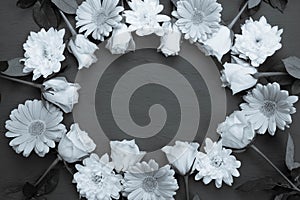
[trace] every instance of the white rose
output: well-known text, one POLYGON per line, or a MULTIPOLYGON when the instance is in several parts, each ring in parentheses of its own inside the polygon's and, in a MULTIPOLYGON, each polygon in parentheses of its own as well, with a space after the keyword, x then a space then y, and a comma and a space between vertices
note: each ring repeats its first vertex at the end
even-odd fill
POLYGON ((72 163, 79 161, 90 153, 94 151, 96 147, 95 143, 93 141, 88 135, 85 131, 80 130, 80 129, 77 123, 76 123, 72 125, 71 126, 70 130, 71 129, 60 141, 58 145, 58 152, 61 157, 67 162, 72 163))
POLYGON ((178 55, 178 54, 180 50, 181 37, 182 35, 180 31, 176 25, 174 23, 173 25, 169 22, 164 22, 162 26, 165 32, 163 36, 161 36, 160 41, 161 42, 159 48, 158 46, 158 50, 161 50, 163 54, 167 57, 168 56, 173 56, 178 55))
POLYGON ((43 85, 42 94, 45 99, 50 102, 54 104, 60 108, 66 113, 68 113, 72 111, 74 104, 78 103, 79 94, 78 93, 79 88, 80 90, 80 85, 76 83, 68 83, 65 77, 56 77, 44 82, 43 85))
POLYGON ((230 116, 226 117, 226 119, 224 122, 220 123, 217 129, 217 132, 221 135, 222 139, 223 146, 230 147, 228 148, 240 149, 244 148, 251 143, 255 135, 255 133, 254 128, 253 128, 251 123, 247 121, 243 112, 244 111, 234 111, 230 116))
POLYGON ((252 76, 253 75, 257 73, 257 70, 249 65, 248 66, 241 64, 229 63, 225 63, 224 66, 224 70, 221 71, 222 76, 221 77, 222 83, 223 81, 222 87, 224 87, 229 86, 233 93, 233 95, 241 91, 248 89, 252 87, 257 83, 257 79, 252 76))
POLYGON ((85 36, 81 34, 78 34, 70 40, 68 44, 68 48, 69 52, 73 54, 76 58, 78 62, 79 66, 78 67, 79 70, 83 68, 83 67, 88 68, 89 68, 91 64, 95 63, 97 60, 96 55, 95 57, 94 52, 98 49, 97 45, 96 45, 88 40, 85 36))
POLYGON ((181 175, 185 175, 190 171, 195 159, 198 152, 199 143, 192 143, 186 142, 176 141, 174 146, 166 146, 162 148, 162 150, 166 155, 169 162, 169 163, 173 165, 181 175))
POLYGON ((140 151, 138 146, 135 144, 135 140, 127 141, 129 140, 125 140, 121 141, 112 141, 110 142, 111 152, 111 157, 114 164, 117 172, 129 170, 127 169, 131 166, 132 166, 141 161, 141 159, 145 156, 146 152, 142 151, 140 151))
POLYGON ((109 38, 105 47, 113 54, 123 54, 129 51, 134 51, 135 49, 135 43, 132 36, 130 31, 129 31, 127 26, 124 24, 120 24, 119 26, 114 29, 111 37, 109 38))
POLYGON ((196 43, 196 45, 201 51, 205 53, 206 56, 214 55, 221 63, 221 60, 224 54, 225 54, 231 49, 232 45, 232 38, 230 29, 229 29, 225 26, 221 26, 219 30, 210 38, 205 41, 203 41, 203 44, 196 43))

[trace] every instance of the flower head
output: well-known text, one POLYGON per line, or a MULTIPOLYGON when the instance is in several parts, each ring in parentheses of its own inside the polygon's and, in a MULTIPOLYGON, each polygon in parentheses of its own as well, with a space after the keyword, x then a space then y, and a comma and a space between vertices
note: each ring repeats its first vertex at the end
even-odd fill
POLYGON ((276 126, 282 130, 289 126, 292 121, 291 114, 295 114, 296 108, 292 105, 298 101, 298 96, 289 96, 288 91, 284 90, 280 90, 280 85, 277 83, 270 83, 266 85, 257 84, 253 90, 243 97, 246 102, 241 104, 240 106, 243 111, 248 119, 253 125, 254 129, 258 131, 259 134, 264 134, 267 129, 270 135, 274 135, 276 130, 276 126))
POLYGON ((131 141, 124 140, 122 141, 112 141, 110 142, 111 152, 111 157, 114 164, 117 172, 129 170, 127 169, 131 166, 132 166, 138 162, 140 162, 143 157, 145 156, 146 152, 142 151, 140 151, 138 146, 135 144, 135 140, 129 140, 131 141))
POLYGON ((43 85, 42 94, 45 99, 50 102, 62 109, 65 113, 69 113, 72 111, 74 104, 78 103, 79 94, 78 93, 79 88, 80 90, 80 85, 77 83, 68 83, 65 77, 56 77, 51 79, 44 82, 43 85))
POLYGON ((190 172, 198 151, 199 144, 198 143, 190 142, 192 143, 186 142, 176 141, 174 146, 166 146, 162 148, 162 150, 166 155, 168 160, 171 165, 176 168, 181 175, 185 175, 190 172))
POLYGON ((10 120, 7 120, 5 126, 8 131, 5 135, 10 138, 14 138, 9 143, 18 154, 23 152, 23 156, 28 157, 33 150, 41 157, 45 156, 45 154, 49 152, 49 148, 55 148, 55 142, 59 141, 65 133, 66 129, 64 125, 60 123, 63 119, 63 113, 56 107, 46 102, 45 105, 42 101, 34 100, 27 100, 24 104, 20 104, 17 109, 13 110, 10 115, 10 120))
POLYGON ((267 57, 273 55, 275 51, 281 48, 281 35, 283 31, 281 28, 279 31, 277 26, 271 27, 271 25, 267 23, 266 19, 263 15, 259 20, 260 21, 255 21, 251 18, 245 22, 245 23, 241 28, 242 30, 242 34, 236 34, 235 37, 236 37, 234 46, 232 47, 233 54, 238 54, 240 58, 250 59, 253 66, 257 67, 265 61, 267 57))
POLYGON ((159 23, 162 22, 170 21, 170 17, 166 15, 159 14, 163 9, 163 5, 159 5, 159 0, 132 0, 128 2, 129 7, 130 5, 131 10, 128 10, 124 11, 124 15, 126 18, 126 23, 130 23, 129 29, 132 31, 136 31, 136 34, 140 36, 149 35, 153 33, 157 34, 157 35, 161 36, 165 33, 159 23))
POLYGON ((76 27, 80 27, 79 31, 80 33, 85 31, 84 35, 87 36, 86 37, 92 33, 92 38, 99 40, 104 41, 104 37, 107 37, 113 29, 122 20, 122 16, 119 13, 125 9, 121 6, 117 6, 119 0, 86 0, 79 6, 76 12, 76 27))
POLYGON ((221 136, 222 138, 222 142, 223 146, 236 149, 240 149, 244 148, 252 142, 255 136, 255 131, 253 128, 252 124, 247 120, 243 111, 234 111, 230 116, 226 117, 225 121, 219 124, 217 131, 221 136))
POLYGON ((94 54, 97 49, 98 49, 97 45, 96 45, 88 40, 85 36, 81 34, 78 34, 70 40, 68 44, 68 48, 69 52, 73 54, 76 58, 78 62, 78 68, 79 70, 83 68, 83 67, 88 68, 94 63, 98 60, 94 54))
POLYGON ((109 156, 106 154, 100 158, 94 153, 87 158, 83 160, 83 165, 76 164, 75 166, 78 172, 74 174, 73 178, 73 182, 77 184, 77 189, 81 196, 86 198, 89 200, 98 200, 109 199, 107 200, 115 199, 119 199, 120 195, 119 193, 122 189, 121 181, 123 180, 121 175, 115 174, 113 170, 114 166, 112 162, 109 162, 109 156))
POLYGON ((236 169, 241 166, 241 162, 237 160, 233 155, 231 155, 232 151, 230 149, 226 149, 222 147, 222 141, 216 142, 212 142, 212 140, 206 137, 205 144, 205 148, 204 146, 205 153, 199 152, 196 159, 194 166, 198 172, 195 177, 195 180, 199 180, 203 178, 203 182, 206 184, 210 183, 213 180, 215 180, 215 186, 219 189, 222 185, 223 180, 227 184, 231 186, 233 182, 233 176, 236 177, 240 176, 239 171, 236 169))
POLYGON ((172 12, 172 15, 177 18, 176 24, 185 36, 185 39, 190 39, 193 43, 197 41, 202 42, 206 40, 212 36, 212 34, 218 31, 220 27, 221 15, 220 13, 222 9, 221 5, 214 0, 182 0, 177 2, 177 10, 172 12))
POLYGON ((45 78, 52 74, 60 71, 61 67, 61 63, 65 58, 63 54, 65 46, 63 39, 65 32, 64 28, 58 31, 52 28, 47 31, 45 29, 41 29, 38 33, 31 32, 27 39, 26 43, 23 46, 25 52, 23 61, 25 66, 23 70, 25 74, 26 73, 33 72, 33 80, 35 80, 41 76, 45 78))
POLYGON ((77 123, 71 125, 70 131, 61 139, 58 145, 58 152, 61 157, 66 161, 70 163, 73 163, 80 160, 84 157, 88 155, 90 153, 95 150, 96 146, 92 139, 91 139, 85 131, 82 131, 77 123))
POLYGON ((173 175, 175 174, 174 170, 170 169, 170 165, 166 165, 163 167, 159 168, 158 164, 154 160, 150 160, 148 163, 144 162, 138 163, 134 166, 130 167, 128 171, 125 173, 124 180, 125 178, 124 189, 125 195, 127 195, 128 200, 149 199, 147 200, 160 199, 174 199, 173 197, 176 193, 175 191, 179 188, 176 180, 173 175))

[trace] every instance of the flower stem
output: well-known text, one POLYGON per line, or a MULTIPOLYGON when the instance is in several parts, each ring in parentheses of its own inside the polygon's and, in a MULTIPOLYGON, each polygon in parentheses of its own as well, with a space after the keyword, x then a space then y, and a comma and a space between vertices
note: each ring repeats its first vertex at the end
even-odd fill
POLYGON ((57 157, 51 164, 43 174, 36 182, 34 185, 36 187, 45 177, 49 172, 50 170, 54 168, 57 164, 58 162, 62 160, 60 156, 57 156, 57 157))
POLYGON ((229 29, 233 29, 232 28, 240 17, 241 15, 244 11, 248 5, 248 1, 247 1, 239 12, 236 16, 231 22, 228 26, 229 29))
POLYGON ((260 72, 256 73, 252 76, 257 79, 265 77, 280 76, 289 75, 288 73, 284 72, 260 72))
POLYGON ((68 172, 73 176, 74 174, 71 169, 68 165, 68 163, 64 160, 63 159, 63 163, 68 172))
POLYGON ((20 83, 27 85, 29 85, 33 87, 39 88, 40 89, 42 88, 42 84, 39 84, 27 81, 22 80, 15 78, 14 78, 0 74, 0 76, 1 78, 9 80, 20 83))
POLYGON ((59 11, 68 28, 72 35, 72 36, 76 36, 77 34, 75 30, 68 19, 67 18, 64 13, 60 10, 59 11))
POLYGON ((188 178, 189 180, 189 175, 182 176, 184 177, 185 188, 186 196, 186 200, 189 200, 189 183, 188 178))
POLYGON ((287 178, 277 167, 273 164, 271 160, 269 160, 267 156, 259 150, 256 146, 252 144, 252 145, 249 146, 253 149, 268 162, 282 177, 290 184, 295 191, 300 192, 300 189, 287 178))

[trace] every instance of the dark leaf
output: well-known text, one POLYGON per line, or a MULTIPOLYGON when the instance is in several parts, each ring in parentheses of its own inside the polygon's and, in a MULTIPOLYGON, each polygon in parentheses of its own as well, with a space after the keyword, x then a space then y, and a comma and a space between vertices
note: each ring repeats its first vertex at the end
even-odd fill
MULTIPOLYGON (((242 19, 251 17, 252 16, 260 9, 260 4, 256 5, 258 6, 252 7, 250 10, 248 6, 242 14, 240 18, 242 19)), ((244 5, 244 1, 243 1, 240 7, 240 10, 244 5)))
POLYGON ((29 199, 35 196, 37 192, 37 188, 33 185, 27 182, 26 182, 24 186, 23 187, 23 193, 26 198, 29 199))
POLYGON ((261 3, 262 0, 249 0, 248 3, 248 8, 251 9, 257 6, 261 3))
POLYGON ((37 187, 38 188, 37 195, 40 196, 50 193, 55 189, 59 181, 59 169, 55 168, 49 171, 49 172, 37 187))
POLYGON ((248 181, 238 186, 236 189, 240 191, 247 192, 253 191, 270 190, 274 188, 274 187, 280 185, 270 177, 264 177, 266 178, 261 178, 254 180, 248 181))
POLYGON ((293 191, 293 192, 278 194, 280 195, 275 196, 274 200, 299 200, 300 196, 300 195, 293 191))
POLYGON ((277 9, 281 12, 283 12, 286 7, 286 6, 288 2, 288 0, 263 0, 272 6, 273 8, 277 9))
POLYGON ((171 0, 171 1, 176 8, 177 6, 177 2, 180 0, 171 0))
POLYGON ((286 69, 287 72, 292 76, 298 79, 300 79, 300 59, 298 57, 292 56, 282 60, 286 69))
POLYGON ((10 76, 15 77, 19 77, 28 75, 28 73, 24 73, 23 71, 24 65, 21 61, 20 63, 20 59, 23 59, 21 58, 15 58, 11 60, 10 59, 7 63, 7 67, 8 66, 6 70, 0 73, 10 76))
POLYGON ((23 9, 29 8, 29 7, 33 6, 36 2, 38 0, 18 0, 16 4, 17 6, 23 9))
POLYGON ((293 169, 298 168, 300 167, 300 163, 294 161, 294 143, 292 138, 290 134, 288 134, 288 139, 286 148, 286 152, 285 161, 286 165, 291 172, 293 169))
POLYGON ((200 200, 200 198, 198 194, 196 194, 193 196, 193 200, 200 200))
POLYGON ((42 28, 44 28, 48 29, 52 27, 53 27, 57 28, 59 24, 59 20, 58 20, 54 10, 51 4, 50 0, 42 0, 41 2, 37 1, 34 6, 33 9, 33 17, 36 23, 42 28))
POLYGON ((294 94, 300 94, 300 80, 295 80, 292 85, 291 89, 291 93, 294 94))
POLYGON ((300 184, 300 167, 296 168, 291 171, 291 175, 292 179, 296 184, 297 185, 299 186, 300 184))
POLYGON ((51 0, 52 2, 53 3, 62 11, 68 14, 75 14, 78 7, 78 4, 76 0, 51 0))

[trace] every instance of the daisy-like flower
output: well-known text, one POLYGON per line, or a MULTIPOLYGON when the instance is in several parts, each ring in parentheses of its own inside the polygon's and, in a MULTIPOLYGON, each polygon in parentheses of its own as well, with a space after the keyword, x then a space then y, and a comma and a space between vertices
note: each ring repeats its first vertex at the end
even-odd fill
POLYGON ((45 154, 49 152, 49 148, 55 148, 55 142, 58 142, 66 132, 66 128, 61 122, 63 119, 63 114, 58 108, 53 105, 46 102, 44 103, 39 100, 27 100, 24 104, 20 104, 17 109, 13 110, 10 115, 10 120, 7 120, 5 127, 8 130, 5 135, 6 137, 13 138, 9 144, 18 154, 23 152, 23 156, 28 157, 33 149, 41 157, 45 156, 45 154))
POLYGON ((148 163, 144 162, 138 163, 134 166, 130 167, 128 171, 125 173, 124 180, 125 178, 124 189, 125 195, 127 195, 128 200, 136 200, 141 199, 152 200, 159 199, 163 200, 170 199, 174 199, 173 197, 176 193, 175 191, 179 188, 176 180, 173 175, 175 174, 174 170, 170 169, 170 165, 166 165, 163 167, 159 168, 158 164, 154 160, 150 160, 148 163))
POLYGON ((65 48, 65 44, 63 43, 63 39, 65 32, 64 28, 58 31, 52 28, 47 31, 45 29, 41 29, 38 33, 31 32, 23 46, 25 52, 23 61, 25 66, 23 70, 24 73, 28 73, 33 72, 33 80, 35 80, 41 76, 45 78, 52 74, 60 71, 61 67, 61 63, 65 58, 63 54, 65 48))
POLYGON ((75 166, 78 172, 74 174, 73 178, 73 182, 77 184, 77 189, 81 196, 86 198, 89 200, 104 200, 119 199, 120 195, 119 193, 122 189, 121 181, 123 180, 121 175, 117 174, 113 171, 114 167, 113 163, 109 162, 109 158, 108 154, 104 154, 100 159, 96 154, 93 153, 87 158, 83 160, 83 165, 77 164, 75 166))
POLYGON ((226 149, 222 147, 222 141, 216 142, 212 142, 212 140, 206 137, 205 144, 205 148, 204 146, 205 153, 199 151, 194 165, 194 168, 199 172, 195 176, 195 180, 199 180, 203 178, 204 184, 208 184, 213 180, 215 180, 215 186, 219 189, 222 185, 223 180, 227 184, 231 186, 233 182, 233 177, 238 177, 241 175, 237 169, 241 166, 241 162, 237 160, 233 155, 231 155, 232 151, 230 149, 226 149))
POLYGON ((292 105, 298 101, 298 96, 289 96, 288 91, 284 90, 280 90, 280 86, 277 82, 270 84, 265 85, 257 84, 253 90, 242 98, 247 102, 240 105, 240 106, 243 111, 248 119, 253 125, 254 129, 258 131, 259 134, 264 134, 268 128, 269 135, 274 135, 276 130, 276 125, 279 129, 284 130, 286 126, 288 128, 292 121, 291 114, 295 114, 296 108, 292 105))
POLYGON ((241 28, 243 34, 235 34, 235 44, 232 49, 232 54, 239 55, 240 58, 249 59, 251 60, 251 65, 257 67, 265 61, 267 57, 273 55, 277 50, 281 48, 281 35, 283 31, 281 28, 279 31, 277 26, 272 27, 267 22, 266 18, 263 16, 257 21, 253 21, 253 19, 246 20, 245 24, 241 28))
POLYGON ((121 6, 117 6, 119 0, 86 0, 79 6, 76 12, 76 28, 80 27, 79 31, 80 33, 85 31, 84 35, 87 36, 86 37, 92 33, 92 38, 99 40, 104 41, 104 37, 107 37, 118 24, 122 20, 122 16, 119 13, 125 9, 121 6))
POLYGON ((159 23, 162 22, 170 21, 170 17, 166 15, 159 14, 163 9, 163 5, 159 5, 159 0, 133 0, 127 3, 129 4, 129 5, 132 10, 128 10, 124 11, 124 15, 126 18, 126 22, 130 24, 129 29, 129 30, 134 31, 136 31, 136 34, 140 36, 149 35, 153 33, 157 34, 158 36, 162 36, 164 33, 163 29, 160 25, 159 23))
POLYGON ((202 42, 206 40, 219 30, 220 26, 219 22, 221 21, 221 16, 220 12, 222 11, 222 6, 214 0, 181 0, 177 2, 177 10, 172 12, 172 15, 177 18, 176 24, 185 36, 185 39, 188 39, 193 42, 197 41, 202 42))

